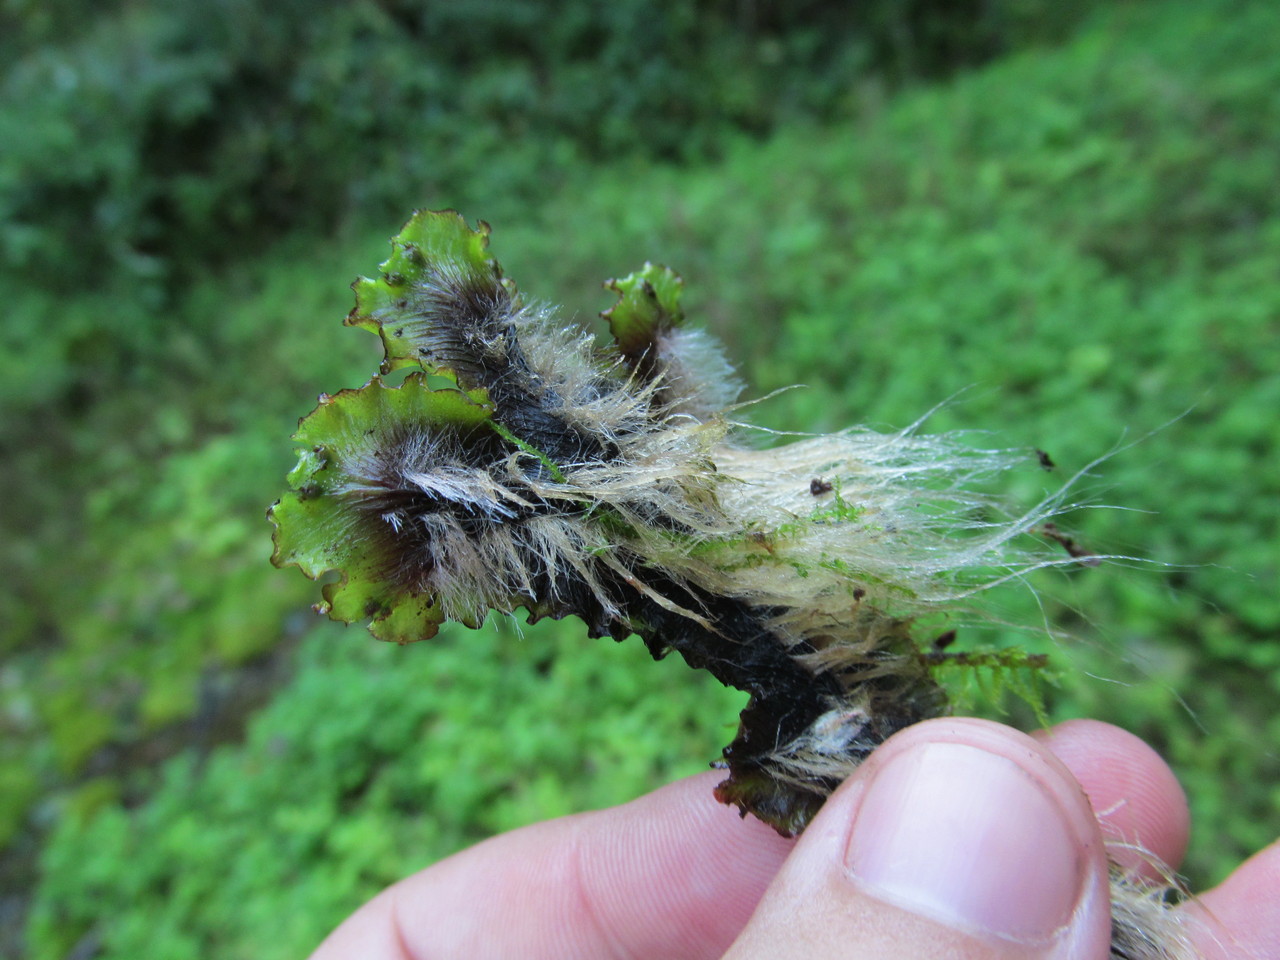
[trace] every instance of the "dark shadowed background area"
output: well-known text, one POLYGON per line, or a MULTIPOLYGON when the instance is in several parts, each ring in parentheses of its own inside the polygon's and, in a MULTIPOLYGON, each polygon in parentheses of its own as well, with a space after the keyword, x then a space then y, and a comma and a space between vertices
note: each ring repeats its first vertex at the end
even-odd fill
MULTIPOLYGON (((361 384, 379 357, 375 339, 342 326, 355 276, 374 272, 411 209, 452 207, 493 224, 493 250, 524 291, 587 321, 610 302, 599 284, 653 259, 684 274, 688 313, 725 340, 756 396, 799 383, 751 412, 758 424, 794 430, 906 425, 945 400, 924 429, 975 429, 975 443, 1045 449, 1058 469, 1009 476, 1007 495, 1028 504, 1101 455, 1060 524, 1088 548, 1140 560, 1035 577, 989 598, 997 628, 961 627, 958 650, 1013 643, 1052 655, 1051 717, 1100 716, 1140 733, 1169 757, 1189 790, 1197 826, 1186 871, 1195 884, 1211 883, 1280 830, 1278 515, 1280 511, 1280 8, 1266 0, 1055 4, 1052 0, 704 0, 352 2, 0 0, 0 956, 27 958, 298 957, 380 886, 486 835, 540 818, 615 803, 706 765, 729 738, 741 697, 675 662, 649 663, 640 644, 585 640, 577 622, 445 631, 430 643, 398 649, 316 620, 316 585, 272 566, 266 510, 294 459, 289 434, 320 392, 361 384)), ((964 708, 1035 723, 995 676, 954 674, 964 708)))

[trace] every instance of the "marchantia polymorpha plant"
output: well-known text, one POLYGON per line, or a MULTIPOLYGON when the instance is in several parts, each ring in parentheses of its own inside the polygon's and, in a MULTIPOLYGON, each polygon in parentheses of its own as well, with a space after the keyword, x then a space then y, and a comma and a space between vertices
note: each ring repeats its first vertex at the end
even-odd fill
MULTIPOLYGON (((653 264, 608 285, 619 299, 604 315, 614 342, 606 347, 520 295, 488 253, 488 226, 472 231, 457 212, 417 212, 401 231, 378 277, 355 282, 357 303, 345 323, 379 334, 386 352, 380 374, 411 368, 399 387, 375 377, 362 387, 324 396, 294 436, 302 450, 285 495, 272 508, 276 566, 296 565, 312 580, 337 570, 316 610, 342 622, 369 621, 374 636, 401 643, 430 639, 445 620, 479 627, 490 611, 582 620, 593 637, 640 637, 655 659, 673 653, 750 696, 721 765, 728 771, 715 796, 793 836, 803 829, 829 794, 880 743, 909 724, 946 713, 948 700, 932 672, 942 656, 922 650, 912 633, 918 620, 1037 567, 1066 562, 1020 546, 1062 506, 1061 493, 1013 517, 981 491, 984 481, 1020 462, 1036 462, 1037 451, 976 450, 953 437, 854 429, 762 450, 743 445, 730 418, 740 386, 716 342, 684 324, 679 276, 653 264)), ((1114 956, 1136 959, 1191 956, 1177 933, 1152 933, 1167 914, 1155 892, 1116 882, 1114 956)))

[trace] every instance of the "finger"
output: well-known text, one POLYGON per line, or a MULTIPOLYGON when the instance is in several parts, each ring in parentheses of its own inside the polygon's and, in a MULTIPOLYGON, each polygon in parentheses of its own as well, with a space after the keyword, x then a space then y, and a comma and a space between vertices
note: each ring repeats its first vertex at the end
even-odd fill
POLYGON ((831 798, 798 843, 727 957, 886 960, 908 957, 944 957, 971 960, 1094 960, 1108 956, 1110 939, 1107 868, 1102 839, 1086 797, 1067 769, 1045 746, 1007 727, 977 720, 933 720, 892 736, 831 798))
POLYGON ((1280 960, 1280 842, 1276 842, 1252 857, 1233 872, 1223 883, 1179 908, 1191 921, 1189 932, 1205 960, 1280 960))
MULTIPOLYGON (((421 956, 428 945, 440 956, 444 941, 459 943, 460 955, 484 956, 481 939, 499 952, 509 939, 519 940, 526 956, 538 956, 524 948, 553 927, 573 941, 556 945, 557 955, 606 955, 602 942, 624 955, 719 956, 743 925, 790 846, 750 817, 745 822, 710 799, 717 775, 708 774, 675 784, 623 807, 541 824, 497 838, 445 861, 397 885, 364 907, 329 938, 315 957, 409 958, 421 956), (577 893, 547 879, 552 872, 565 869, 559 846, 572 842, 578 846, 577 893), (447 913, 446 924, 433 919, 447 913)), ((1105 724, 1077 720, 1056 728, 1045 738, 1087 788, 1096 808, 1115 820, 1115 832, 1128 839, 1141 838, 1154 853, 1175 864, 1185 841, 1185 808, 1175 782, 1161 761, 1138 739, 1105 724)))
POLYGON ((762 824, 716 802, 711 791, 720 776, 707 774, 679 781, 623 806, 541 823, 483 842, 399 883, 364 906, 325 941, 312 960, 416 960, 428 957, 508 958, 719 957, 741 929, 792 845, 762 824))
POLYGON ((1152 880, 1162 879, 1161 864, 1176 869, 1185 854, 1189 829, 1189 814, 1185 794, 1169 767, 1150 746, 1137 737, 1117 727, 1094 720, 1072 720, 1032 735, 1052 750, 1082 786, 1099 821, 1111 857, 1119 866, 1152 880))

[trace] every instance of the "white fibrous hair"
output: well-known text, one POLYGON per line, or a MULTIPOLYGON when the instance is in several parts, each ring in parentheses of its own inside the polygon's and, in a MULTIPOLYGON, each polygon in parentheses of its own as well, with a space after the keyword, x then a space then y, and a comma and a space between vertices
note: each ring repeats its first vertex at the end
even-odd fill
MULTIPOLYGON (((741 387, 717 343, 682 323, 679 277, 653 265, 611 285, 620 302, 604 314, 615 342, 609 347, 522 299, 487 254, 487 228, 472 232, 456 213, 418 213, 398 239, 380 279, 357 281, 357 305, 347 322, 380 334, 387 352, 382 369, 417 368, 398 388, 376 378, 363 388, 329 397, 300 426, 301 460, 290 478, 293 490, 274 506, 277 564, 295 563, 313 578, 335 568, 342 579, 325 585, 322 611, 347 622, 369 618, 375 635, 403 642, 430 637, 445 619, 478 626, 489 612, 527 609, 533 618, 578 615, 594 637, 639 635, 655 658, 672 652, 751 696, 721 764, 729 773, 716 795, 790 836, 802 830, 825 799, 881 741, 911 723, 947 712, 946 697, 932 675, 939 653, 923 650, 911 635, 920 618, 964 607, 976 593, 1042 566, 1078 561, 1046 554, 1035 533, 1059 511, 1064 493, 1012 515, 982 490, 1009 467, 1036 461, 1029 452, 974 448, 956 436, 924 436, 918 424, 891 434, 862 429, 801 438, 769 450, 750 449, 727 418, 741 387)), ((1117 881, 1114 956, 1140 960, 1193 957, 1159 891, 1117 881)))

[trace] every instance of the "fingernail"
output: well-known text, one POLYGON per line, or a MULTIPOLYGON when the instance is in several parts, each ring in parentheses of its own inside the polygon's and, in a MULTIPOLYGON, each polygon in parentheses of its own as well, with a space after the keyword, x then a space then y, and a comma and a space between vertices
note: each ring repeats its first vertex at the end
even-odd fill
POLYGON ((1086 869, 1085 857, 1068 814, 1033 775, 1009 758, 964 743, 923 743, 888 760, 868 784, 854 822, 846 856, 846 866, 865 889, 874 896, 951 925, 1022 942, 1043 941, 1067 924, 1080 898, 1086 869))

